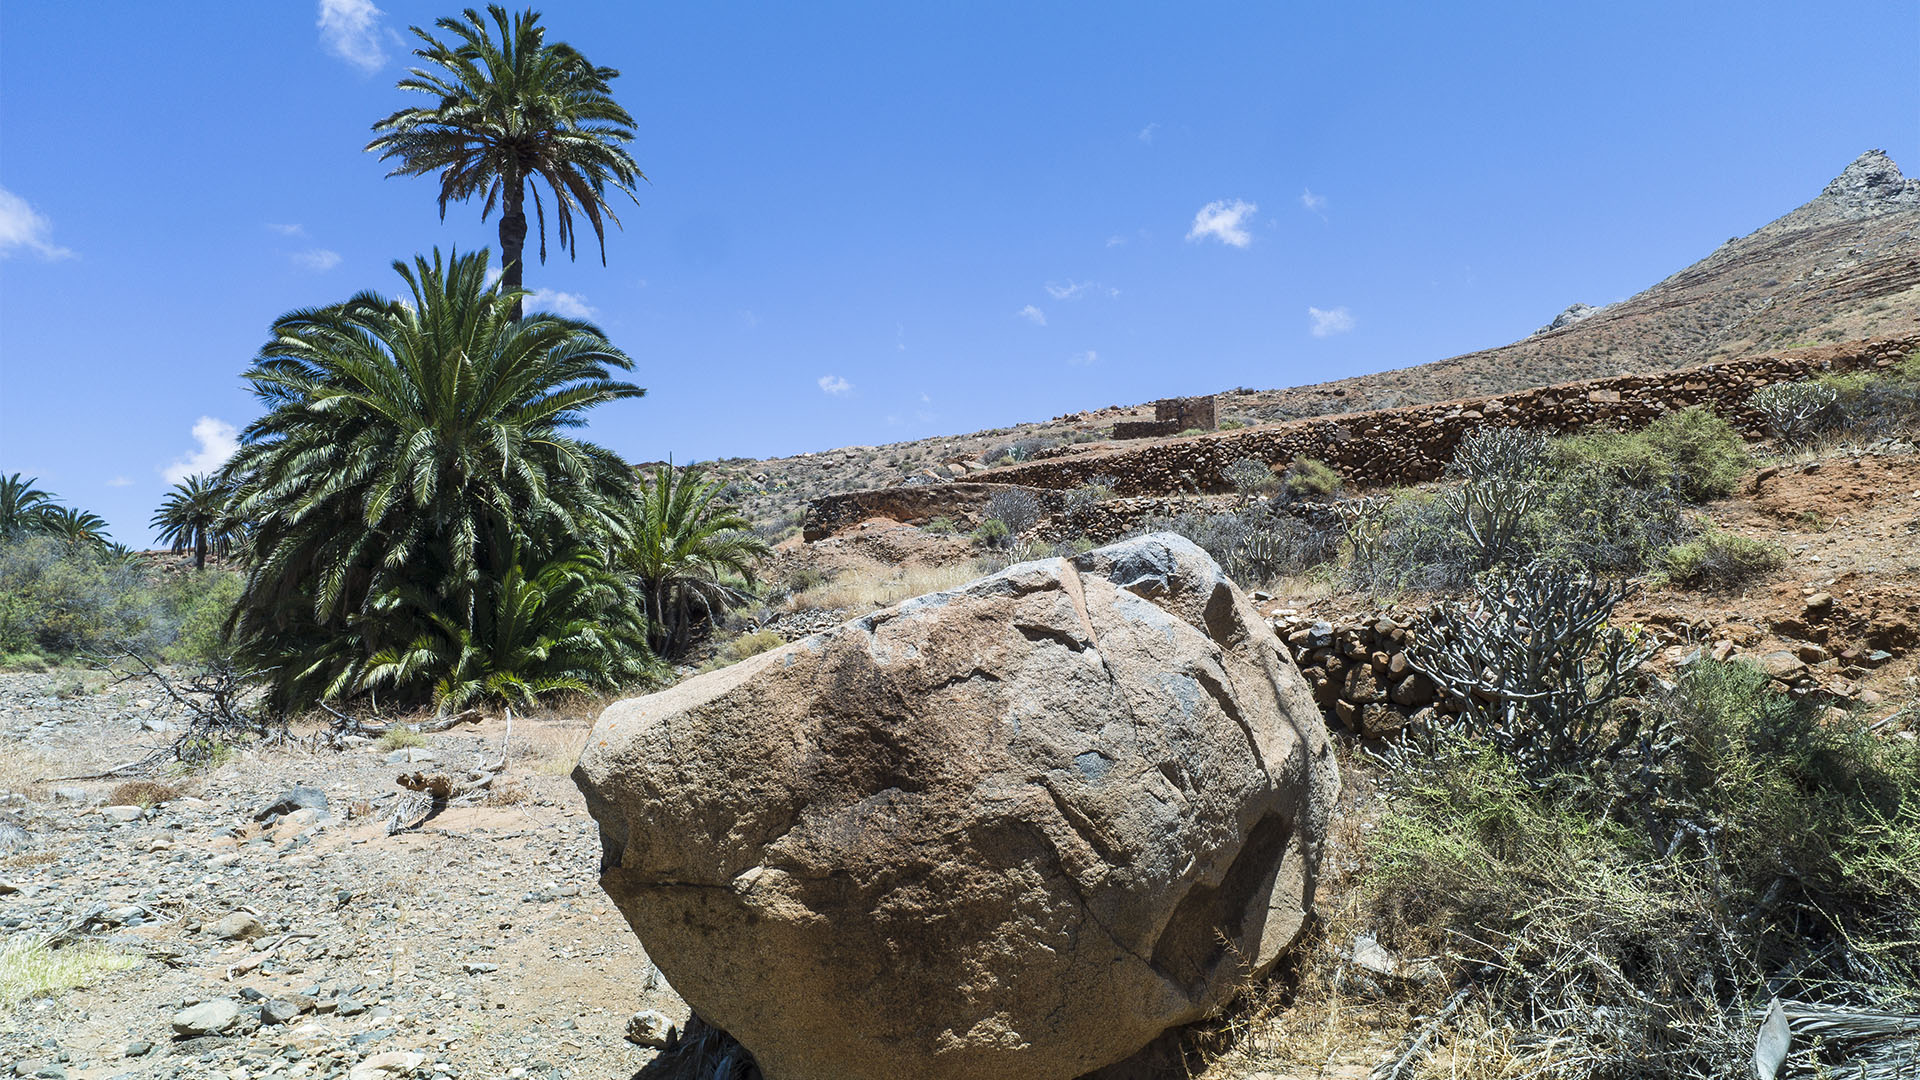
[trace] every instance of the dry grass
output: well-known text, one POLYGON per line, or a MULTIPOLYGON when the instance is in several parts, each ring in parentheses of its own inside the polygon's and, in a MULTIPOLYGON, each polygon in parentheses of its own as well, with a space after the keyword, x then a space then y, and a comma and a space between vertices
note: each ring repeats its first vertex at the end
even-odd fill
POLYGON ((403 749, 425 747, 429 741, 424 735, 405 726, 396 724, 383 733, 378 741, 380 749, 388 751, 403 749))
POLYGON ((921 565, 897 566, 874 562, 844 569, 828 581, 795 594, 788 602, 788 610, 839 610, 855 616, 897 604, 913 597, 954 588, 979 576, 977 569, 969 562, 927 566, 921 565))
POLYGON ((27 1000, 71 988, 89 985, 103 975, 139 966, 138 958, 108 948, 85 944, 50 949, 38 935, 19 934, 0 946, 0 1010, 9 1010, 27 1000))
MULTIPOLYGON (((525 749, 516 749, 516 756, 523 767, 532 774, 544 776, 567 776, 577 763, 586 745, 591 728, 591 724, 572 721, 545 724, 524 735, 525 749)), ((516 735, 516 742, 520 742, 522 737, 516 735)))
POLYGON ((5 754, 0 754, 0 791, 19 792, 33 798, 42 797, 45 793, 42 789, 44 779, 53 774, 53 766, 47 759, 17 742, 10 746, 5 754))
POLYGON ((136 805, 146 809, 179 798, 182 794, 181 789, 170 784, 146 780, 135 780, 122 783, 113 788, 108 797, 108 803, 114 805, 136 805))

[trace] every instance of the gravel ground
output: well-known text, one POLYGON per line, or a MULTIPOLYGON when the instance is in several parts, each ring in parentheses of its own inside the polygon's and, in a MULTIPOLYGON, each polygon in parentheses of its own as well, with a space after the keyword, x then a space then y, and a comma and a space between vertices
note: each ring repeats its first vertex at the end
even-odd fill
POLYGON ((62 781, 127 761, 172 737, 177 711, 154 690, 78 672, 0 674, 0 933, 9 949, 64 931, 75 941, 59 953, 99 946, 134 962, 85 985, 0 1008, 0 1074, 54 1077, 448 1077, 630 1077, 654 1055, 622 1038, 634 1011, 655 1008, 679 1023, 687 1014, 597 885, 598 840, 579 795, 565 775, 585 738, 585 718, 518 718, 510 763, 488 804, 454 807, 391 837, 384 823, 400 770, 461 772, 500 757, 505 725, 497 719, 430 737, 420 749, 389 751, 369 742, 349 750, 244 749, 218 767, 195 775, 151 775, 182 793, 144 811, 114 805, 117 781, 62 781), (300 785, 325 794, 325 809, 257 819, 258 811, 300 785))

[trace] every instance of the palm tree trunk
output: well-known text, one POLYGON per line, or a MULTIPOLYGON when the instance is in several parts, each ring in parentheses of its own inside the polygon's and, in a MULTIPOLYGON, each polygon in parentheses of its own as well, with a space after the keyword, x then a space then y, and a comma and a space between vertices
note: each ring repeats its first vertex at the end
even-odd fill
POLYGON ((203 529, 196 529, 195 534, 195 566, 197 572, 205 569, 207 550, 207 532, 203 529))
MULTIPOLYGON (((502 214, 498 229, 503 271, 502 286, 505 290, 520 290, 523 286, 523 255, 528 226, 524 210, 524 183, 517 174, 510 174, 502 178, 503 193, 502 214)), ((516 323, 523 318, 523 304, 517 297, 512 304, 511 317, 516 323)))

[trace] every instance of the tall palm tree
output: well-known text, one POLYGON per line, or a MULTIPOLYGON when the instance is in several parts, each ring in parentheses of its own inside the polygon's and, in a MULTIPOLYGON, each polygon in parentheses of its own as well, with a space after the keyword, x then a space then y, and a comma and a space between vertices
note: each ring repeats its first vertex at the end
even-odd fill
POLYGON ((194 553, 196 570, 204 569, 209 549, 222 558, 227 557, 243 534, 240 524, 230 513, 231 491, 214 476, 199 473, 176 485, 165 497, 149 524, 158 531, 159 540, 170 545, 172 551, 178 553, 191 549, 194 553))
POLYGON ((52 493, 36 488, 38 477, 23 479, 20 473, 0 477, 0 539, 8 539, 26 534, 44 531, 45 515, 56 506, 55 497, 52 493))
POLYGON ((728 574, 751 583, 755 564, 770 548, 751 528, 751 523, 731 506, 717 500, 722 487, 691 466, 676 470, 670 463, 659 466, 650 484, 643 477, 629 542, 621 551, 621 566, 633 575, 645 598, 651 645, 656 653, 669 658, 684 654, 699 626, 746 598, 742 589, 728 582, 728 574))
POLYGON ((45 510, 41 515, 42 525, 38 531, 65 540, 71 544, 104 547, 108 544, 108 523, 97 515, 66 506, 55 506, 45 510))
POLYGON ((252 560, 232 627, 244 651, 273 673, 274 703, 283 707, 355 691, 367 656, 414 641, 437 611, 472 629, 484 583, 503 576, 523 547, 535 561, 576 546, 610 547, 625 537, 625 503, 632 501, 625 462, 607 449, 567 436, 593 407, 645 393, 610 374, 633 363, 590 324, 545 313, 514 321, 519 292, 488 287, 486 252, 443 258, 393 264, 411 294, 403 301, 365 292, 331 307, 291 312, 278 320, 246 378, 269 411, 247 428, 225 475, 235 486, 234 513, 251 526, 252 560))
MULTIPOLYGON (((443 221, 449 202, 484 194, 483 222, 498 205, 504 288, 512 292, 522 288, 523 253, 528 227, 524 207, 525 192, 532 187, 543 264, 547 255, 545 207, 537 181, 544 181, 554 204, 559 244, 573 258, 576 254, 575 212, 585 216, 598 240, 605 265, 604 220, 620 223, 605 199, 609 186, 633 199, 633 182, 647 179, 622 144, 632 141, 632 116, 609 96, 616 69, 594 66, 567 43, 547 44, 537 11, 509 15, 501 5, 488 7, 498 41, 477 12, 468 8, 460 19, 442 18, 435 25, 454 39, 445 42, 418 27, 409 28, 426 44, 414 53, 436 69, 416 68, 397 87, 435 98, 433 105, 401 109, 373 125, 381 134, 365 147, 399 163, 388 176, 440 174, 439 210, 443 221)), ((521 317, 520 300, 514 300, 514 319, 521 317)))

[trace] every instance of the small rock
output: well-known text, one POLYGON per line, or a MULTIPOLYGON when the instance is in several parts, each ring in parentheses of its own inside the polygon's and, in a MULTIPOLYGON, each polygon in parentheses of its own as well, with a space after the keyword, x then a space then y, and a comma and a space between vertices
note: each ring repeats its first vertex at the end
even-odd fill
POLYGON ((152 1051, 154 1045, 150 1042, 142 1040, 128 1044, 122 1054, 128 1058, 142 1057, 152 1051))
POLYGON ((183 1009, 175 1013, 171 1020, 171 1026, 176 1033, 188 1037, 221 1033, 234 1026, 241 1016, 241 1008, 238 1003, 230 999, 221 998, 208 1001, 183 1009))
POLYGON ((628 1021, 625 1037, 629 1041, 642 1046, 663 1050, 668 1046, 674 1026, 670 1018, 656 1010, 642 1010, 633 1014, 628 1021))
POLYGON ((206 929, 222 940, 253 940, 265 935, 267 931, 263 924, 255 917, 244 912, 233 912, 212 924, 206 929))
POLYGON ((436 755, 431 751, 419 748, 403 748, 392 751, 385 756, 384 761, 388 764, 403 764, 419 762, 433 762, 437 760, 436 755))
POLYGON ((499 964, 484 962, 468 962, 462 964, 462 970, 468 974, 483 974, 495 972, 499 969, 499 964))
POLYGON ((348 1080, 392 1080, 410 1075, 425 1061, 425 1056, 417 1052, 396 1050, 373 1055, 353 1066, 348 1075, 348 1080))
POLYGON ((253 820, 261 821, 276 815, 285 815, 304 808, 326 811, 328 804, 326 795, 316 787, 296 786, 283 793, 257 810, 253 820))
POLYGON ((115 821, 126 822, 136 821, 143 817, 145 812, 142 808, 136 805, 113 805, 100 808, 99 813, 103 816, 115 821))
POLYGON ((278 1025, 288 1023, 300 1015, 301 1009, 295 1001, 276 998, 266 1001, 261 1007, 261 1018, 263 1025, 278 1025))

